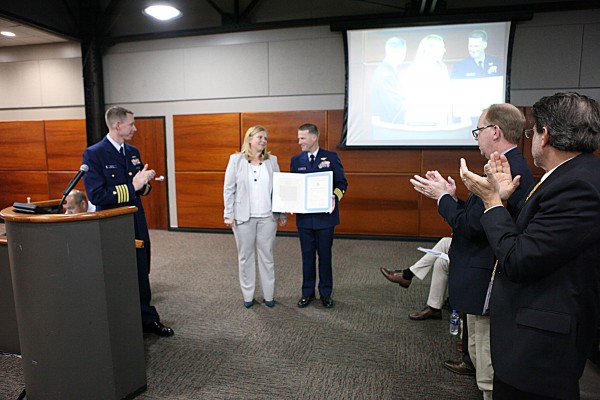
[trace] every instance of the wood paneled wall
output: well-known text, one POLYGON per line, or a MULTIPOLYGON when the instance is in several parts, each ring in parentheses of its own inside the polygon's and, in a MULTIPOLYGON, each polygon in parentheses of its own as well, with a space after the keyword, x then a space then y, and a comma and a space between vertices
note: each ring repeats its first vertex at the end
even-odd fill
MULTIPOLYGON (((348 234, 434 237, 448 235, 451 231, 438 213, 435 202, 423 197, 413 190, 409 180, 415 174, 423 174, 428 170, 438 169, 444 176, 452 175, 459 182, 458 193, 466 197, 466 190, 458 178, 459 158, 464 157, 472 168, 481 169, 485 161, 477 149, 367 149, 337 148, 341 138, 343 118, 343 110, 311 111, 196 115, 174 115, 174 130, 177 201, 179 228, 223 228, 223 201, 222 194, 224 173, 230 154, 239 151, 246 130, 253 125, 262 125, 268 129, 268 149, 277 156, 281 171, 289 171, 289 163, 292 156, 300 151, 297 141, 297 127, 306 122, 315 123, 320 129, 320 145, 324 148, 337 151, 343 163, 349 184, 348 191, 341 204, 341 223, 335 232, 348 234)), ((286 231, 296 231, 294 217, 290 215, 288 226, 279 229, 286 231)))
MULTIPOLYGON (((63 191, 81 165, 81 156, 86 145, 85 120, 61 120, 52 121, 0 122, 0 152, 1 156, 0 169, 0 209, 10 206, 15 201, 26 202, 28 196, 33 201, 40 201, 62 197, 63 191)), ((79 190, 84 190, 82 181, 76 186, 79 190)))

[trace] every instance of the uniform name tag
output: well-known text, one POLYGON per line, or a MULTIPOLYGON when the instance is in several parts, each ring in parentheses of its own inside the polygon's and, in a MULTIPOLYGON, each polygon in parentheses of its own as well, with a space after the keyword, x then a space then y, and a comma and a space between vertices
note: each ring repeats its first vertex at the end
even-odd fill
POLYGON ((106 165, 105 168, 108 169, 115 169, 118 167, 115 165, 106 165))

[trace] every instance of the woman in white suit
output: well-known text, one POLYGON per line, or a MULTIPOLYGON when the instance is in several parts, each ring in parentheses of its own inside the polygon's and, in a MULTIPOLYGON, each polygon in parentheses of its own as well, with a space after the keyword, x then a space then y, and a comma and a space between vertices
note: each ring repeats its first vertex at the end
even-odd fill
POLYGON ((258 253, 258 266, 264 303, 269 307, 274 307, 274 284, 275 278, 274 269, 273 252, 278 220, 281 227, 287 223, 286 214, 272 213, 272 200, 273 172, 280 172, 276 157, 267 151, 267 130, 261 126, 253 126, 247 130, 240 153, 231 154, 225 175, 224 186, 224 223, 232 228, 237 245, 239 269, 239 279, 245 307, 250 308, 254 303, 254 297, 256 276, 255 267, 255 254, 258 253))

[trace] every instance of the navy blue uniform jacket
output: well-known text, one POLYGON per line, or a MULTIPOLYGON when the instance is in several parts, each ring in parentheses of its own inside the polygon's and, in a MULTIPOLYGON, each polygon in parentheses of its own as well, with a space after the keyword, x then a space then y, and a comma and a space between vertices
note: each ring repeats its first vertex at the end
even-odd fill
POLYGON ((491 348, 494 371, 501 380, 521 390, 545 396, 567 399, 579 398, 578 382, 583 372, 587 356, 591 348, 600 310, 600 160, 591 154, 582 154, 561 165, 544 181, 524 204, 514 221, 503 207, 492 208, 482 218, 482 223, 499 262, 491 299, 491 348))
MULTIPOLYGON (((455 201, 450 195, 445 195, 440 200, 438 210, 452 228, 452 242, 449 252, 450 265, 449 272, 449 294, 451 306, 460 312, 476 315, 482 315, 488 286, 495 261, 495 257, 491 248, 480 220, 485 210, 482 200, 474 195, 470 195, 466 201, 455 201)), ((508 201, 510 209, 516 210, 517 206, 526 195, 533 182, 533 176, 521 151, 518 147, 506 153, 513 176, 521 175, 521 184, 508 201)))
POLYGON ((148 194, 152 187, 148 184, 136 193, 132 183, 133 178, 144 166, 137 148, 125 143, 126 158, 122 156, 105 136, 101 141, 85 150, 83 156, 83 163, 89 165, 89 170, 83 177, 86 192, 91 202, 96 205, 98 211, 132 205, 137 207, 138 211, 134 214, 135 230, 135 238, 149 242, 149 235, 143 206, 139 196, 148 194))
POLYGON ((482 78, 494 76, 499 76, 503 73, 501 60, 497 57, 486 54, 484 60, 484 67, 482 68, 476 64, 474 59, 471 57, 465 59, 457 63, 452 67, 451 76, 452 79, 482 78))
POLYGON ((335 196, 336 206, 333 213, 296 214, 296 224, 298 228, 315 229, 321 229, 333 227, 340 223, 339 210, 339 202, 347 189, 348 184, 345 175, 343 167, 337 153, 325 150, 319 148, 318 152, 315 158, 314 165, 311 167, 308 157, 308 153, 304 152, 292 157, 290 164, 290 172, 295 173, 304 173, 333 171, 333 193, 335 196))

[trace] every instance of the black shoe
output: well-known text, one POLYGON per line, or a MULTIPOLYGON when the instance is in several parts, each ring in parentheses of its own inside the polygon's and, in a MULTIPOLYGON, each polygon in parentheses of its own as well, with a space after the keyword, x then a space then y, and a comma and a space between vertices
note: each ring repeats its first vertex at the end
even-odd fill
POLYGON ((312 296, 304 297, 301 298, 298 302, 298 307, 303 308, 305 307, 315 298, 313 294, 312 296))
POLYGON ((174 332, 172 328, 165 326, 161 323, 157 321, 156 321, 149 324, 144 324, 143 327, 143 332, 146 333, 150 333, 155 334, 159 336, 166 337, 174 335, 174 332))
POLYGON ((330 297, 321 297, 321 300, 324 307, 328 308, 332 308, 334 304, 333 299, 330 297))

